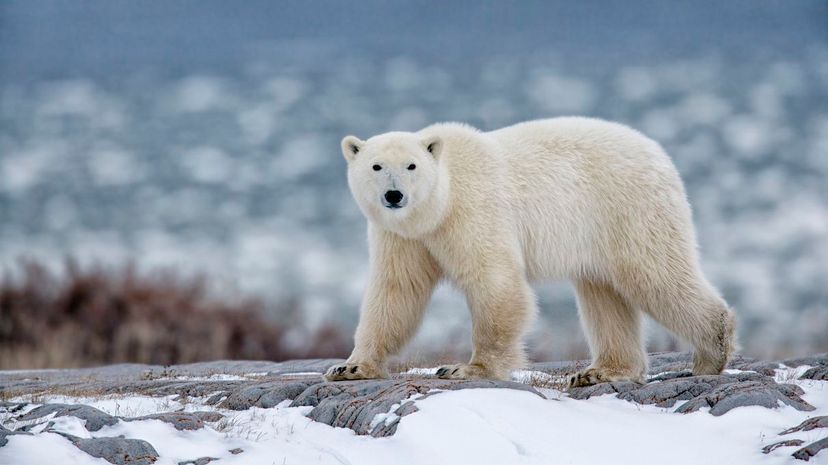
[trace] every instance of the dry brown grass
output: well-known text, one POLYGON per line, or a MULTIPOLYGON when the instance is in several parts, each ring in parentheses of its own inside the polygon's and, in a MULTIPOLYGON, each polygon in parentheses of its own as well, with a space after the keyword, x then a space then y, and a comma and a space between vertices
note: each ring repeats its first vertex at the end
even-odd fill
POLYGON ((286 333, 301 324, 300 307, 294 302, 270 309, 260 300, 253 298, 220 298, 210 295, 205 278, 184 278, 171 271, 140 273, 132 266, 113 268, 98 266, 81 267, 68 260, 62 273, 53 273, 33 261, 21 262, 18 269, 4 275, 0 284, 0 369, 74 367, 108 363, 131 362, 165 365, 217 359, 245 359, 282 360, 294 358, 346 357, 350 348, 350 336, 332 327, 324 327, 314 332, 299 328, 308 333, 307 342, 300 349, 286 345, 286 333), (280 315, 279 322, 264 315, 280 315))

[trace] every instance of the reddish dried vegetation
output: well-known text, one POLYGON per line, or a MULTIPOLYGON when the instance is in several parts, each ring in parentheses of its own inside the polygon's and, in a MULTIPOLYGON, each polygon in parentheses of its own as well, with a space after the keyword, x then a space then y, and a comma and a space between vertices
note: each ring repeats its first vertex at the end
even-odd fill
POLYGON ((19 269, 5 275, 0 283, 0 369, 22 368, 69 367, 125 362, 168 364, 220 359, 252 359, 281 360, 295 358, 348 356, 351 337, 330 326, 311 332, 301 326, 297 305, 291 304, 269 309, 261 300, 248 298, 236 299, 211 296, 204 278, 183 278, 170 271, 141 273, 131 266, 112 269, 100 266, 80 267, 69 260, 63 273, 53 273, 33 262, 22 262, 19 269), (287 342, 290 331, 290 341, 305 340, 300 348, 287 342), (279 315, 279 320, 264 315, 279 315))

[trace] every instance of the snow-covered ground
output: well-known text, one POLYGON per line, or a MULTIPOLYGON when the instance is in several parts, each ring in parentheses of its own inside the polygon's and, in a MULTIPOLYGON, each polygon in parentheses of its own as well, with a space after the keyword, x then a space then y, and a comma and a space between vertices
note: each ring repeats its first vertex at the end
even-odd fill
MULTIPOLYGON (((196 431, 178 431, 170 424, 155 420, 120 422, 91 433, 84 428, 83 421, 73 417, 53 417, 53 430, 84 438, 119 436, 149 441, 159 453, 158 465, 173 465, 202 457, 218 458, 221 465, 290 464, 568 464, 717 464, 740 465, 801 463, 790 455, 797 447, 783 447, 763 455, 761 448, 785 439, 802 439, 807 444, 828 436, 826 428, 780 436, 780 432, 814 416, 828 415, 828 381, 796 380, 806 367, 778 370, 777 381, 797 384, 806 392, 802 397, 817 409, 806 413, 787 406, 770 409, 759 407, 739 407, 717 418, 704 410, 688 414, 673 413, 675 407, 668 409, 631 403, 609 395, 576 401, 557 389, 539 389, 547 398, 511 389, 469 389, 447 392, 414 400, 419 411, 403 418, 394 436, 382 438, 356 435, 351 429, 334 428, 305 417, 312 407, 288 407, 289 400, 270 410, 254 407, 244 411, 230 411, 203 405, 204 398, 192 398, 182 404, 171 397, 43 398, 40 402, 83 403, 117 416, 140 416, 159 412, 219 410, 226 418, 196 431)), ((105 465, 109 462, 85 454, 60 434, 39 432, 44 426, 35 426, 33 436, 13 435, 0 451, 0 465, 87 464, 105 465)), ((810 463, 828 463, 828 452, 813 457, 810 463)), ((516 373, 515 380, 538 379, 531 372, 516 373)), ((5 426, 20 427, 13 419, 0 417, 5 426)), ((379 415, 376 423, 390 419, 379 415)))

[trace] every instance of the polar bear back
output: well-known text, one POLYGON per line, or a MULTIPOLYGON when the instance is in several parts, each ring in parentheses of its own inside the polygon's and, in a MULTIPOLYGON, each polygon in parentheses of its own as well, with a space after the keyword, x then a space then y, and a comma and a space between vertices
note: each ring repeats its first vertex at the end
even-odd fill
POLYGON ((560 279, 588 274, 603 275, 618 263, 648 266, 646 262, 668 253, 695 258, 695 241, 690 210, 681 181, 670 159, 659 145, 639 132, 619 124, 591 118, 565 117, 527 122, 486 133, 457 125, 435 125, 423 131, 439 133, 446 141, 443 163, 451 173, 452 203, 462 202, 486 212, 494 222, 499 217, 507 217, 521 249, 530 277, 560 279))

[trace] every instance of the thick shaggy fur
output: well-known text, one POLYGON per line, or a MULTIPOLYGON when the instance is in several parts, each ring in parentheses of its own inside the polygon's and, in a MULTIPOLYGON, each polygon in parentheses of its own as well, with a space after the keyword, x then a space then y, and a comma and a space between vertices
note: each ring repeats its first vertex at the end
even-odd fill
POLYGON ((368 220, 371 272, 351 358, 326 373, 330 380, 386 377, 386 361, 414 335, 435 285, 444 278, 465 293, 473 320, 473 355, 468 363, 442 367, 437 375, 448 378, 505 378, 526 362, 521 339, 537 308, 530 281, 545 279, 570 279, 576 286, 580 316, 592 351, 592 365, 570 379, 573 386, 620 380, 643 381, 648 366, 641 332, 641 311, 695 346, 694 374, 718 374, 723 370, 734 347, 734 318, 725 302, 703 276, 699 266, 691 213, 681 181, 671 161, 658 144, 626 126, 594 119, 568 117, 527 122, 487 133, 456 123, 433 125, 417 133, 388 132, 365 141, 349 136, 342 141, 351 192, 368 220), (399 190, 404 196, 402 208, 389 208, 383 197, 388 190, 399 190))

